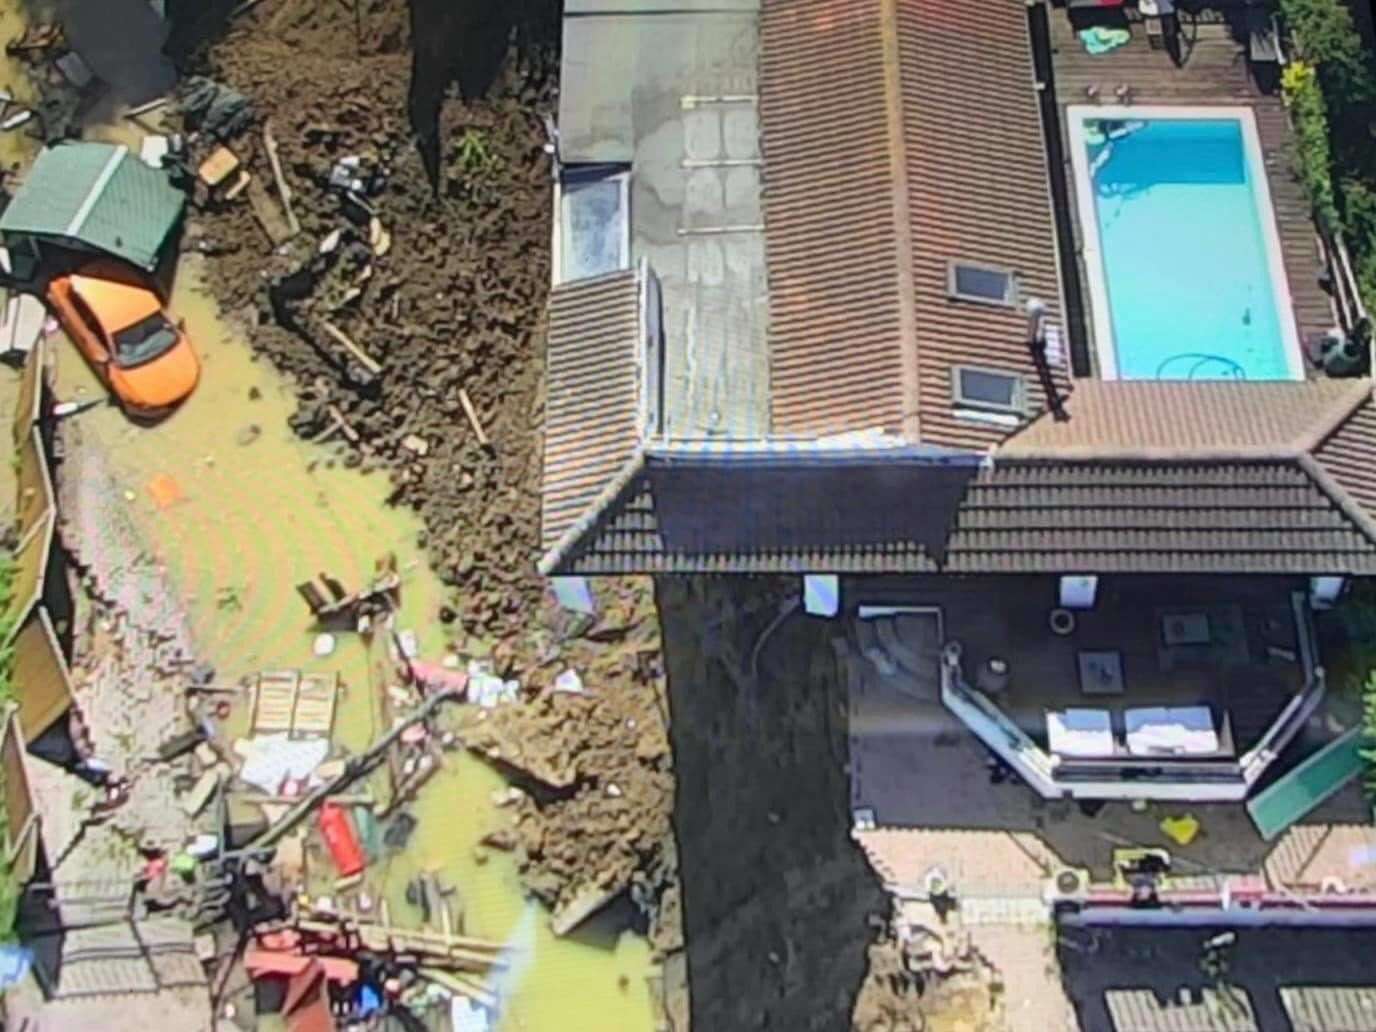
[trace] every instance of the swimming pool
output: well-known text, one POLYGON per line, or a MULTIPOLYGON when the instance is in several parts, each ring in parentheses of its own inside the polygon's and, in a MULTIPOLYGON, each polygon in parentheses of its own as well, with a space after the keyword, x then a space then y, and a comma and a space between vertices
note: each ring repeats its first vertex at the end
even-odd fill
POLYGON ((1304 370, 1259 143, 1250 108, 1071 106, 1067 113, 1100 377, 1107 379, 1213 379, 1268 380, 1303 379, 1304 370))

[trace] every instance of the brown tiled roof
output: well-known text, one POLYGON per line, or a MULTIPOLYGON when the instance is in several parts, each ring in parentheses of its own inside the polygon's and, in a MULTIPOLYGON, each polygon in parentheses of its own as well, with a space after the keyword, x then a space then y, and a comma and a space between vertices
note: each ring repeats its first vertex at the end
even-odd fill
POLYGON ((640 284, 637 273, 629 271, 559 286, 552 291, 548 311, 547 352, 547 391, 544 426, 544 466, 542 496, 542 540, 545 550, 553 547, 594 509, 618 471, 634 454, 639 442, 638 348, 641 338, 640 284))
POLYGON ((1010 573, 1142 573, 1159 572, 1376 574, 1376 524, 1304 454, 1263 460, 1138 461, 1009 459, 977 467, 946 468, 886 455, 841 470, 822 457, 764 472, 744 462, 695 470, 652 451, 580 539, 559 558, 557 573, 667 572, 1010 573), (904 506, 899 496, 922 501, 904 506))
POLYGON ((1367 387, 1367 395, 1361 404, 1313 449, 1314 460, 1353 501, 1372 517, 1376 517, 1376 405, 1370 396, 1371 382, 1359 381, 1367 387))
POLYGON ((934 0, 763 0, 761 24, 760 111, 765 170, 764 212, 769 276, 772 416, 775 433, 826 434, 880 426, 932 444, 981 448, 998 440, 1006 429, 955 418, 951 405, 951 365, 962 361, 1024 373, 1034 407, 1045 403, 1026 344, 1026 320, 1021 310, 953 301, 947 295, 947 262, 957 258, 1012 268, 1017 273, 1023 298, 1035 296, 1047 303, 1054 321, 1059 293, 1043 146, 1022 2, 986 0, 973 30, 967 6, 934 0))
POLYGON ((947 569, 953 572, 1065 572, 1376 573, 1376 541, 1367 525, 1324 489, 1298 457, 1260 461, 1137 462, 1012 460, 995 464, 972 483, 959 508, 949 544, 947 569))
POLYGON ((760 97, 761 144, 765 162, 763 201, 770 300, 771 401, 773 429, 784 433, 901 426, 907 393, 916 379, 915 362, 902 359, 905 333, 911 345, 911 268, 898 257, 912 246, 894 179, 903 172, 900 136, 893 124, 893 90, 885 59, 884 0, 764 0, 761 16, 760 97))
POLYGON ((729 458, 684 451, 650 452, 588 532, 559 557, 555 570, 565 573, 664 572, 930 572, 936 570, 954 509, 976 467, 970 464, 943 466, 922 455, 837 456, 825 461, 766 449, 764 453, 729 458), (918 468, 923 471, 924 505, 908 504, 918 468))
POLYGON ((1369 380, 1320 380, 1301 382, 1163 381, 1078 381, 1065 403, 1068 420, 1058 421, 1046 414, 1001 444, 996 454, 1007 457, 1107 458, 1126 457, 1181 459, 1192 457, 1278 457, 1311 450, 1372 393, 1369 380))

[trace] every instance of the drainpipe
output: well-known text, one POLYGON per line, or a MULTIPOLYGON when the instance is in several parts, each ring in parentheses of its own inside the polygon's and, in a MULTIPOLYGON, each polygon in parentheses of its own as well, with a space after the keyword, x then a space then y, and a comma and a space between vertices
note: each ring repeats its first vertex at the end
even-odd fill
POLYGON ((1039 380, 1055 420, 1059 422, 1068 420, 1069 416, 1064 410, 1046 354, 1045 320, 1046 304, 1037 298, 1029 298, 1025 305, 1028 317, 1028 345, 1039 380))

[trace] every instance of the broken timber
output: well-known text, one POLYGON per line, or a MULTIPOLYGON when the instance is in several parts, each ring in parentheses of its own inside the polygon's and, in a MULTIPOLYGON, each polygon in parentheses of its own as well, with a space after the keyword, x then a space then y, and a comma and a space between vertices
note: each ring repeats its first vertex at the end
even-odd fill
POLYGON ((348 351, 370 376, 375 377, 381 373, 382 366, 367 353, 340 329, 327 320, 321 319, 320 323, 322 327, 329 336, 348 351))
POLYGON ((254 178, 247 184, 247 196, 253 215, 274 248, 289 239, 292 234, 288 225, 267 194, 266 190, 258 179, 254 178))
POLYGON ((286 181, 281 165, 277 142, 272 133, 270 120, 266 120, 263 127, 263 136, 264 146, 292 237, 300 233, 300 226, 292 205, 292 191, 286 181))
POLYGON ((481 446, 485 448, 490 446, 489 440, 480 422, 475 408, 466 390, 462 386, 459 390, 459 399, 468 420, 481 446))
POLYGON ((343 772, 302 799, 278 821, 245 847, 226 854, 228 856, 252 854, 269 850, 307 816, 331 797, 339 793, 374 767, 407 728, 426 719, 442 703, 463 700, 465 693, 461 690, 448 690, 432 695, 423 705, 396 725, 363 753, 347 761, 343 772))

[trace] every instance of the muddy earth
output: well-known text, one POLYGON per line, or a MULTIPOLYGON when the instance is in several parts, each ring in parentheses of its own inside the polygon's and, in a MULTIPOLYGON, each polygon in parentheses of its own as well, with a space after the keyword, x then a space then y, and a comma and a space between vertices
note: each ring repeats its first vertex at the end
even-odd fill
MULTIPOLYGON (((289 424, 303 439, 332 441, 336 462, 391 478, 390 503, 414 508, 426 523, 422 543, 453 601, 435 615, 459 655, 489 660, 500 675, 520 681, 523 703, 471 729, 471 746, 528 791, 513 812, 512 832, 529 888, 556 909, 596 891, 631 889, 654 943, 675 944, 676 894, 669 821, 673 779, 664 727, 658 637, 649 581, 607 580, 596 585, 602 608, 596 620, 572 619, 554 607, 537 575, 544 311, 550 277, 551 164, 542 117, 554 113, 558 54, 521 17, 505 16, 515 44, 477 80, 453 67, 419 67, 422 95, 411 92, 413 17, 403 0, 366 0, 357 5, 267 3, 222 25, 218 33, 183 56, 184 73, 206 77, 246 96, 252 111, 244 126, 217 139, 204 130, 192 143, 191 168, 224 142, 252 177, 247 189, 230 200, 198 183, 183 246, 209 255, 208 282, 226 316, 242 324, 256 352, 286 373, 296 385, 297 405, 289 424), (572 773, 559 785, 540 784, 540 759, 504 743, 535 743, 572 773), (439 106, 436 134, 417 137, 411 121, 456 74, 459 84, 439 106), (282 240, 289 218, 279 196, 264 130, 271 132, 300 232, 282 240), (554 678, 570 668, 582 675, 586 696, 549 692, 554 678), (429 147, 438 155, 433 184, 424 157, 429 147)), ((473 23, 449 15, 423 24, 428 5, 417 1, 415 17, 428 39, 415 63, 448 53, 436 41, 473 23)))

